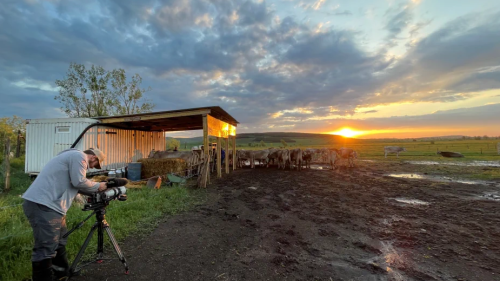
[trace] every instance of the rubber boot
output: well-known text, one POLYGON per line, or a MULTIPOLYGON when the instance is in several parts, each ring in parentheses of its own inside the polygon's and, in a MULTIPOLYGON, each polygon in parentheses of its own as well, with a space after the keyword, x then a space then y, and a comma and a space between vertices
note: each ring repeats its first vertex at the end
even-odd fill
POLYGON ((65 246, 61 246, 56 250, 57 252, 56 256, 52 259, 52 266, 55 277, 55 280, 67 280, 67 277, 68 279, 70 275, 69 268, 69 263, 67 257, 66 249, 65 246))
POLYGON ((52 259, 45 259, 45 260, 34 262, 32 262, 32 280, 35 281, 53 281, 54 279, 52 265, 52 259))

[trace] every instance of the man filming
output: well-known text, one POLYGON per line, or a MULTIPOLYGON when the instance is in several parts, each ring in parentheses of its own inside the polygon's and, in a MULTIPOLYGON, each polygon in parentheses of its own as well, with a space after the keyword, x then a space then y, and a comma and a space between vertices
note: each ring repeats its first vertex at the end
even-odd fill
POLYGON ((69 275, 69 265, 65 247, 67 239, 62 236, 67 232, 66 221, 66 214, 78 192, 89 193, 106 190, 107 182, 94 182, 86 178, 86 169, 91 168, 101 169, 101 165, 105 159, 105 154, 98 149, 91 149, 82 151, 75 149, 69 149, 60 153, 48 162, 22 197, 24 199, 23 208, 32 228, 35 241, 32 256, 33 281, 65 280, 69 275))

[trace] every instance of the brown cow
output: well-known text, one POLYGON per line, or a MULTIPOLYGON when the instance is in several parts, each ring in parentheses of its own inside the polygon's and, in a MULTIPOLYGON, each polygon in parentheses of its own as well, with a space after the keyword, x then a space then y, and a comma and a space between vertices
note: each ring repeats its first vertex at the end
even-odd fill
POLYGON ((280 150, 277 152, 278 156, 278 169, 282 168, 285 169, 286 167, 287 162, 291 161, 290 160, 290 153, 288 149, 282 149, 284 150, 280 150))
POLYGON ((237 150, 237 155, 236 155, 238 167, 243 167, 245 161, 250 161, 250 166, 251 168, 255 168, 253 155, 253 151, 249 150, 237 150))
POLYGON ((290 169, 293 169, 293 166, 294 164, 297 169, 297 170, 301 170, 302 160, 302 150, 299 148, 291 150, 290 151, 290 169))
POLYGON ((349 167, 355 167, 354 159, 357 159, 358 157, 357 152, 350 148, 343 148, 339 149, 333 149, 337 154, 337 156, 341 159, 345 159, 348 163, 349 167))
POLYGON ((266 169, 268 166, 268 162, 269 150, 267 149, 263 150, 259 150, 253 151, 253 160, 251 161, 259 161, 259 165, 262 165, 263 161, 266 165, 266 169))

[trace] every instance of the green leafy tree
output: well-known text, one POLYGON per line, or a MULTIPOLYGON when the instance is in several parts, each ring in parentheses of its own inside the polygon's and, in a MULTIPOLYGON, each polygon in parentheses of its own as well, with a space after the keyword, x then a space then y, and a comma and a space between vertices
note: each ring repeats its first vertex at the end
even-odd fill
POLYGON ((266 147, 266 145, 264 141, 262 139, 259 144, 261 147, 266 147))
POLYGON ((56 80, 55 84, 59 87, 59 95, 54 98, 61 103, 61 109, 70 117, 89 117, 106 116, 120 114, 130 114, 146 112, 150 112, 155 105, 143 100, 143 94, 150 89, 141 89, 142 78, 137 74, 133 76, 131 81, 127 82, 127 78, 123 69, 108 71, 102 67, 93 65, 87 69, 83 64, 71 63, 65 78, 61 80, 56 80))
POLYGON ((174 138, 171 138, 166 140, 166 150, 173 150, 176 146, 179 150, 180 146, 180 141, 174 138))
POLYGON ((283 146, 284 147, 288 147, 288 145, 286 141, 282 139, 280 141, 283 146))
POLYGON ((111 83, 113 90, 114 97, 120 102, 116 106, 117 113, 121 115, 136 114, 138 113, 149 112, 153 109, 154 105, 143 98, 144 94, 152 88, 142 89, 139 87, 142 82, 142 77, 138 74, 132 75, 131 81, 127 82, 127 77, 125 71, 122 69, 116 69, 111 72, 111 83))
MULTIPOLYGON (((20 117, 14 115, 14 116, 10 117, 6 117, 0 118, 0 159, 3 157, 5 144, 7 139, 10 139, 11 147, 11 152, 16 150, 18 132, 20 132, 23 137, 25 136, 26 126, 25 120, 20 117)), ((21 143, 21 147, 20 149, 22 155, 24 152, 24 139, 21 143)))

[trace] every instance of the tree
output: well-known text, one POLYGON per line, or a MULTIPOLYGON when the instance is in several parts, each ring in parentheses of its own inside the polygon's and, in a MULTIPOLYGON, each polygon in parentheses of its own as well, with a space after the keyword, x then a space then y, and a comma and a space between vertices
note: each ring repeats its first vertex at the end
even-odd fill
POLYGON ((264 141, 262 139, 259 144, 261 147, 266 147, 266 145, 264 141))
POLYGON ((107 71, 103 67, 92 65, 88 70, 83 64, 71 63, 65 78, 62 80, 56 80, 55 84, 59 87, 59 95, 54 98, 62 104, 61 109, 70 117, 89 117, 106 116, 120 114, 130 114, 146 112, 150 112, 155 105, 142 100, 144 94, 147 90, 139 88, 142 82, 142 78, 137 73, 133 76, 131 81, 127 82, 125 71, 122 69, 107 71))
POLYGON ((285 140, 281 139, 280 142, 282 143, 283 147, 287 147, 288 145, 285 140))
POLYGON ((142 78, 139 74, 135 74, 127 84, 126 72, 122 69, 116 69, 111 72, 111 84, 114 90, 114 95, 120 102, 117 106, 117 113, 121 115, 125 115, 134 114, 145 112, 149 112, 153 109, 154 105, 150 103, 143 99, 143 94, 146 92, 151 90, 151 88, 143 89, 140 88, 140 84, 142 83, 142 78), (139 103, 143 100, 141 104, 139 103))
MULTIPOLYGON (((0 118, 0 159, 3 155, 3 150, 8 137, 11 141, 11 151, 15 151, 17 143, 17 139, 18 131, 20 131, 22 136, 24 136, 26 131, 26 125, 25 120, 19 117, 14 115, 13 117, 8 117, 0 118)), ((21 142, 21 148, 23 147, 23 142, 21 142)), ((23 149, 20 149, 22 153, 23 149)))
POLYGON ((166 150, 173 150, 176 146, 179 150, 180 146, 180 141, 174 138, 171 138, 166 140, 166 150))

